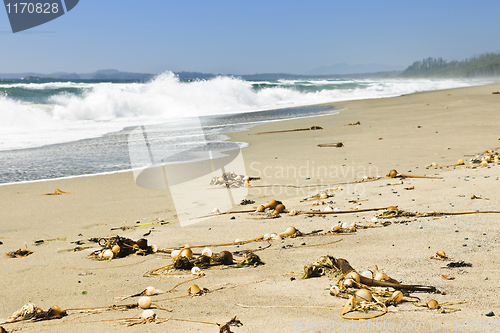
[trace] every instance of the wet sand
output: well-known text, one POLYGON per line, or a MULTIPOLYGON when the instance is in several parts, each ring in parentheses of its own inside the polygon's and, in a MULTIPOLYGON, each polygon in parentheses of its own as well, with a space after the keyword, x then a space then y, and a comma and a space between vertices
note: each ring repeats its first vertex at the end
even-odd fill
MULTIPOLYGON (((418 93, 399 97, 335 103, 344 110, 336 115, 292 120, 256 126, 248 131, 230 134, 232 140, 249 142, 249 147, 242 149, 247 175, 262 178, 252 182, 247 198, 257 203, 240 208, 247 209, 274 199, 282 200, 288 209, 305 210, 325 208, 300 200, 328 189, 343 188, 329 192, 335 196, 322 200, 341 210, 394 206, 412 212, 452 212, 499 209, 500 165, 491 163, 486 167, 472 168, 468 161, 465 166, 443 167, 499 146, 499 94, 500 84, 418 93), (392 168, 403 174, 438 176, 442 179, 391 179, 353 183, 366 177, 385 176, 392 168), (320 125, 322 130, 254 135, 261 132, 305 128, 320 125), (319 148, 319 144, 343 142, 343 147, 319 148), (345 126, 359 121, 361 125, 345 126), (471 199, 472 194, 483 199, 471 199), (439 167, 425 167, 434 163, 439 167)), ((412 293, 424 302, 434 298, 440 302, 468 302, 451 306, 462 310, 446 314, 418 310, 410 301, 389 309, 387 314, 363 323, 376 325, 372 331, 387 331, 392 323, 411 332, 411 325, 424 325, 422 331, 472 331, 498 327, 498 316, 486 317, 488 311, 500 313, 497 291, 500 286, 498 266, 500 247, 496 223, 500 214, 473 214, 445 217, 406 218, 405 222, 359 230, 355 233, 296 238, 270 242, 269 249, 255 252, 267 264, 254 268, 205 270, 205 276, 195 283, 214 292, 202 296, 157 302, 174 312, 156 310, 158 317, 216 322, 224 322, 236 315, 244 325, 232 328, 233 332, 325 332, 344 329, 354 331, 339 314, 346 300, 330 296, 329 289, 335 282, 325 277, 301 280, 304 265, 311 264, 324 254, 346 259, 357 270, 373 269, 375 264, 390 276, 407 284, 433 285, 446 294, 412 293), (454 261, 463 260, 474 265, 469 268, 445 268, 447 262, 429 259, 438 250, 444 250, 454 261), (256 306, 322 306, 336 309, 277 308, 243 308, 237 304, 256 306), (456 278, 445 281, 442 274, 456 278), (466 319, 470 326, 462 326, 466 319)), ((214 244, 254 238, 266 233, 281 232, 291 225, 305 233, 315 230, 328 230, 339 222, 370 226, 374 212, 309 217, 283 215, 275 219, 259 219, 247 214, 222 215, 185 227, 179 227, 169 191, 143 189, 137 186, 131 172, 116 174, 1 186, 0 248, 3 253, 26 247, 35 252, 28 257, 12 259, 3 255, 0 273, 3 301, 0 310, 0 318, 6 318, 30 301, 46 310, 55 304, 65 309, 114 305, 116 297, 140 292, 150 285, 166 291, 191 275, 142 276, 149 270, 171 263, 170 256, 161 253, 103 261, 90 260, 85 257, 99 246, 88 242, 82 245, 89 248, 79 252, 72 251, 77 240, 118 235, 136 240, 149 232, 148 241, 160 248, 180 247, 186 244, 214 244), (57 189, 73 193, 54 196, 43 195, 57 189), (33 243, 38 240, 47 240, 39 246, 33 243), (119 227, 131 227, 124 230, 110 230, 119 227), (155 223, 136 227, 138 223, 155 223)), ((94 331, 113 332, 146 330, 152 332, 218 332, 216 325, 171 320, 157 325, 117 326, 107 319, 131 317, 142 313, 137 309, 83 315, 74 311, 61 320, 16 323, 1 325, 7 330, 42 332, 81 332, 94 331)), ((267 241, 238 246, 217 247, 212 250, 239 251, 269 246, 267 241)), ((178 287, 168 295, 153 296, 153 300, 185 295, 191 282, 178 287)))

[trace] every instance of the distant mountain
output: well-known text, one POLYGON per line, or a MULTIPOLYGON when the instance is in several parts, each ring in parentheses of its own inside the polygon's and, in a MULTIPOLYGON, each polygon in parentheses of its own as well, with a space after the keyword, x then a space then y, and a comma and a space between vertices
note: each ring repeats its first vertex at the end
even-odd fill
POLYGON ((106 70, 101 70, 91 73, 79 73, 81 74, 73 73, 59 72, 47 74, 28 72, 30 73, 20 73, 0 74, 0 79, 35 79, 44 79, 79 80, 147 80, 153 78, 155 74, 141 73, 121 72, 114 69, 108 69, 106 70))
MULTIPOLYGON (((144 73, 122 72, 115 69, 104 69, 106 70, 101 70, 91 73, 76 73, 58 72, 47 74, 36 73, 32 72, 22 73, 0 74, 0 79, 15 79, 38 80, 112 80, 129 80, 133 81, 142 80, 149 80, 155 77, 157 74, 144 73)), ((215 74, 208 74, 196 72, 177 72, 176 75, 182 80, 188 81, 198 79, 206 79, 215 77, 215 74)))
POLYGON ((345 63, 338 63, 328 66, 324 66, 316 68, 308 72, 308 74, 317 75, 338 75, 355 74, 366 73, 385 72, 401 70, 403 69, 397 66, 393 66, 382 64, 358 64, 352 65, 345 63))
MULTIPOLYGON (((36 73, 32 72, 22 73, 0 74, 0 79, 13 79, 17 80, 21 79, 30 80, 102 80, 106 81, 121 80, 129 80, 133 81, 150 80, 158 74, 122 72, 114 69, 107 69, 98 71, 91 73, 76 73, 58 72, 47 74, 36 73)), ((331 74, 327 75, 315 74, 304 75, 298 74, 276 73, 249 74, 245 75, 223 75, 226 76, 232 76, 241 78, 245 80, 267 80, 290 79, 324 79, 347 78, 382 77, 392 77, 397 76, 400 72, 393 71, 387 72, 344 74, 331 74)), ((183 72, 173 72, 183 81, 188 81, 210 79, 220 75, 216 74, 196 72, 183 72)))

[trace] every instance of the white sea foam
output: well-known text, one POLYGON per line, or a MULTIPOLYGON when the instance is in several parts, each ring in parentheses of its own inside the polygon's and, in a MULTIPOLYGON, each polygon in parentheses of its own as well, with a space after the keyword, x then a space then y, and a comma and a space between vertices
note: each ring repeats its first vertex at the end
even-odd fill
POLYGON ((127 126, 152 124, 171 121, 184 117, 228 114, 282 108, 358 99, 389 97, 420 91, 452 88, 483 84, 488 82, 475 80, 386 79, 382 80, 282 80, 275 82, 259 81, 259 83, 274 84, 278 86, 254 90, 252 84, 257 83, 230 77, 218 77, 213 79, 190 82, 180 82, 176 76, 167 72, 146 83, 76 83, 68 82, 46 83, 25 83, 0 85, 0 88, 18 87, 25 89, 39 89, 78 88, 84 91, 80 95, 65 93, 54 95, 49 99, 50 104, 36 104, 14 100, 6 96, 0 95, 0 150, 34 147, 49 144, 60 143, 101 136, 106 133, 120 130, 127 126), (315 91, 302 92, 294 87, 299 86, 315 86, 315 91), (349 85, 344 88, 332 89, 321 89, 321 85, 349 85))

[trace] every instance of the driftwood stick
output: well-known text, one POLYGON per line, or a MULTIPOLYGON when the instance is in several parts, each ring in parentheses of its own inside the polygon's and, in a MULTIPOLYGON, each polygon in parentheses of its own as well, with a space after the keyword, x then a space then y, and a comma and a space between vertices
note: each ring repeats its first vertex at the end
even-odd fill
POLYGON ((389 206, 387 207, 376 208, 360 209, 356 210, 340 211, 326 211, 328 212, 322 211, 299 211, 296 213, 301 214, 340 214, 355 213, 371 211, 386 210, 390 208, 396 206, 389 206))

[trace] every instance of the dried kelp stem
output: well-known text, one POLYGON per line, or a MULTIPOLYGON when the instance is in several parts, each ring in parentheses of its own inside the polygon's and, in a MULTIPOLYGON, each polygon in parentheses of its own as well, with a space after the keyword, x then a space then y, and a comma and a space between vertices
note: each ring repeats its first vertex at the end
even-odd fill
MULTIPOLYGON (((423 176, 413 175, 405 174, 401 174, 396 178, 416 178, 433 179, 442 179, 442 177, 436 176, 423 176)), ((392 178, 394 177, 390 177, 388 178, 392 178)))
POLYGON ((313 126, 309 128, 302 128, 289 130, 285 130, 273 131, 263 132, 255 133, 254 135, 268 134, 279 133, 295 132, 300 131, 320 130, 324 129, 323 128, 319 126, 313 126))
POLYGON ((337 243, 343 240, 344 239, 341 239, 331 242, 317 244, 305 245, 302 246, 298 249, 305 247, 310 247, 326 245, 337 243))
MULTIPOLYGON (((127 264, 126 265, 114 266, 105 267, 91 268, 85 268, 67 267, 63 267, 63 269, 69 269, 87 271, 94 270, 98 270, 115 268, 119 268, 131 266, 135 265, 140 264, 153 259, 154 258, 150 258, 139 262, 127 264)), ((103 262, 105 262, 104 260, 103 262)))
POLYGON ((99 307, 77 308, 72 308, 64 309, 64 311, 75 311, 90 312, 94 312, 110 310, 124 310, 138 307, 138 303, 132 303, 134 304, 116 305, 107 306, 99 307))
POLYGON ((338 211, 298 211, 297 214, 306 214, 304 215, 313 214, 322 214, 320 215, 327 214, 340 214, 355 213, 371 211, 386 210, 394 206, 390 206, 386 207, 376 208, 358 209, 356 210, 338 211))
POLYGON ((341 310, 342 308, 329 307, 319 306, 254 306, 239 304, 235 304, 238 306, 245 308, 294 308, 313 309, 320 309, 337 310, 341 310))
POLYGON ((362 319, 369 319, 373 318, 378 317, 388 312, 387 308, 384 303, 381 302, 376 299, 375 296, 372 296, 375 301, 375 304, 380 306, 384 309, 380 312, 372 315, 362 315, 353 317, 349 316, 350 317, 346 316, 346 314, 352 311, 356 311, 353 308, 353 297, 352 297, 347 301, 342 309, 340 316, 341 317, 345 319, 353 319, 357 320, 362 319))
POLYGON ((500 211, 469 211, 465 212, 439 212, 421 213, 423 214, 427 214, 424 216, 434 216, 453 215, 459 215, 478 214, 483 214, 496 213, 500 213, 500 211))
MULTIPOLYGON (((213 289, 209 289, 204 292, 204 294, 206 294, 225 289, 230 289, 246 285, 258 283, 265 281, 265 279, 261 280, 253 281, 252 282, 234 285, 232 286, 224 286, 213 289)), ((177 299, 189 297, 193 297, 192 295, 188 294, 186 295, 184 295, 171 298, 163 299, 156 300, 156 302, 164 301, 168 301, 177 299)))
POLYGON ((154 273, 157 271, 168 267, 172 267, 173 265, 173 263, 159 267, 155 269, 154 269, 146 274, 145 275, 145 276, 154 275, 159 275, 161 274, 154 273))
POLYGON ((165 292, 165 293, 169 293, 170 292, 179 286, 185 283, 193 281, 198 279, 202 277, 204 275, 200 275, 196 277, 179 283, 174 286, 165 292))

